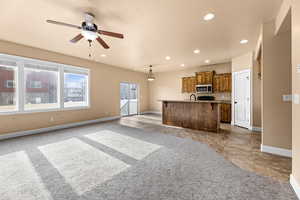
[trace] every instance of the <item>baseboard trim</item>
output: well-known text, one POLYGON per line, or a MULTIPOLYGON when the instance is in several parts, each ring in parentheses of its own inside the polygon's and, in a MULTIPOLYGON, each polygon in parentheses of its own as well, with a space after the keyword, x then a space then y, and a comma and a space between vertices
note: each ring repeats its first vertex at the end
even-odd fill
POLYGON ((156 111, 145 111, 140 113, 141 114, 160 114, 161 116, 162 112, 156 111))
POLYGON ((120 116, 113 116, 115 117, 111 117, 99 118, 99 119, 83 121, 79 122, 64 124, 55 126, 51 126, 46 128, 36 129, 32 130, 15 132, 6 134, 0 135, 0 140, 4 140, 19 137, 24 136, 37 134, 46 132, 58 130, 63 129, 76 127, 86 125, 91 124, 108 121, 120 119, 120 116))
POLYGON ((261 152, 269 153, 282 156, 287 157, 292 157, 292 151, 288 149, 286 149, 270 146, 262 145, 261 143, 261 152))
POLYGON ((300 185, 296 180, 292 174, 290 176, 290 183, 292 187, 298 198, 299 200, 300 198, 300 185))
POLYGON ((262 128, 260 127, 259 127, 252 126, 248 129, 255 132, 262 132, 262 128))

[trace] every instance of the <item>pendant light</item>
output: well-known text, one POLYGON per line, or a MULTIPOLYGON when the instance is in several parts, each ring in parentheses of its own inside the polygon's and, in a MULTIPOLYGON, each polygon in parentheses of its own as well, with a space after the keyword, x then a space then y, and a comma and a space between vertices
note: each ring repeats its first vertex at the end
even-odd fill
POLYGON ((152 71, 152 65, 150 65, 149 74, 148 72, 147 79, 149 81, 154 81, 155 79, 154 75, 152 71))

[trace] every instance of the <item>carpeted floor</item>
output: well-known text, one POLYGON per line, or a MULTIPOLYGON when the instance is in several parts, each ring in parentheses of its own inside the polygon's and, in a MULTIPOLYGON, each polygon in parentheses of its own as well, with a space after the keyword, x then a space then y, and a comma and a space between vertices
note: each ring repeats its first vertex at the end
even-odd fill
POLYGON ((228 161, 205 144, 191 140, 121 125, 117 121, 86 126, 8 140, 0 142, 0 200, 103 200, 170 200, 197 200, 201 199, 208 200, 248 199, 258 200, 262 199, 269 200, 284 200, 297 199, 289 184, 278 182, 270 178, 257 175, 239 168, 228 161))

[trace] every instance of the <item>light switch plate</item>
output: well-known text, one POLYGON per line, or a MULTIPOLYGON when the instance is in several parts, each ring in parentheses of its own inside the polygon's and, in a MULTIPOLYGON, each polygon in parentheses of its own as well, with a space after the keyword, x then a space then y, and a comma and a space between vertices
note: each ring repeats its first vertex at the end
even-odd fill
POLYGON ((300 98, 299 94, 294 94, 293 96, 293 100, 294 104, 300 104, 300 98))
POLYGON ((283 101, 286 102, 292 102, 293 98, 293 95, 283 95, 283 101))
POLYGON ((300 64, 298 64, 296 68, 297 73, 300 73, 300 64))

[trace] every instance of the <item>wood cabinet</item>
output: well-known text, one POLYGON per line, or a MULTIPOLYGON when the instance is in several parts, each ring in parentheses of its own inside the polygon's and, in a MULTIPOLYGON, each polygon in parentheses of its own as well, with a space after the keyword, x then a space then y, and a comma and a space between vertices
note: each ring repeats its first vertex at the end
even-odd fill
POLYGON ((227 73, 223 74, 220 74, 214 75, 213 80, 213 91, 216 92, 231 92, 232 82, 232 78, 231 73, 227 73))
POLYGON ((182 93, 195 93, 196 91, 196 86, 197 82, 196 77, 183 77, 182 80, 182 93))
POLYGON ((187 93, 188 89, 188 77, 183 77, 182 80, 182 93, 187 93))
POLYGON ((163 101, 162 110, 162 118, 163 124, 167 125, 193 129, 200 130, 218 132, 220 127, 220 107, 219 103, 198 102, 194 101, 189 102, 181 101, 163 101))
POLYGON ((205 84, 212 84, 213 86, 213 91, 214 93, 231 92, 232 82, 232 80, 231 73, 217 74, 213 71, 209 72, 197 72, 195 77, 183 77, 182 80, 182 93, 195 93, 196 91, 196 85, 205 84))
POLYGON ((214 71, 210 71, 208 72, 196 72, 196 77, 198 86, 200 84, 212 84, 213 82, 214 73, 215 73, 214 71))
POLYGON ((224 123, 231 123, 231 104, 223 104, 219 105, 221 106, 220 111, 221 109, 220 113, 221 111, 221 122, 224 123))

